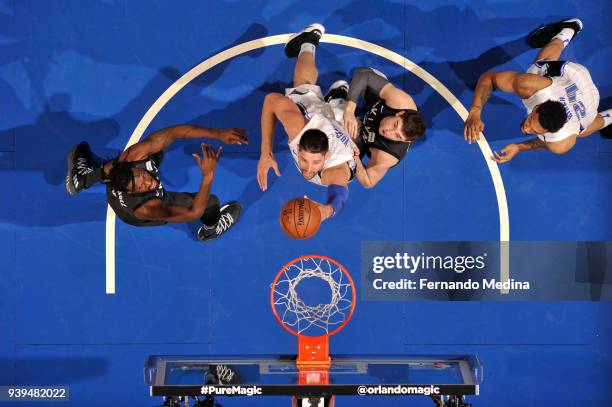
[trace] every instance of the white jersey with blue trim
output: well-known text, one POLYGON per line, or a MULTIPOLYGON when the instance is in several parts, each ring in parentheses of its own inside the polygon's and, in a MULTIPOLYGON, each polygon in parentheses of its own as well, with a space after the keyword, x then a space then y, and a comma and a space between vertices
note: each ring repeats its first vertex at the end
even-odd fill
MULTIPOLYGON (((321 114, 315 114, 295 138, 289 143, 289 147, 296 166, 300 170, 298 163, 298 155, 299 143, 302 136, 307 130, 315 129, 322 131, 327 135, 329 144, 329 157, 324 163, 322 171, 346 162, 351 170, 355 171, 356 165, 353 152, 357 147, 343 126, 338 122, 330 119, 321 114)), ((313 178, 308 181, 318 185, 325 186, 322 182, 319 174, 316 174, 313 178)))
POLYGON ((546 142, 554 142, 563 140, 573 135, 578 135, 590 125, 596 117, 599 103, 599 93, 593 82, 587 69, 582 65, 571 62, 565 62, 560 68, 557 76, 552 76, 548 71, 548 65, 553 63, 546 61, 540 61, 533 64, 527 72, 543 76, 549 76, 552 81, 551 85, 535 93, 522 101, 529 114, 536 106, 549 100, 558 101, 564 105, 568 118, 566 124, 558 131, 554 133, 537 134, 538 138, 546 142))

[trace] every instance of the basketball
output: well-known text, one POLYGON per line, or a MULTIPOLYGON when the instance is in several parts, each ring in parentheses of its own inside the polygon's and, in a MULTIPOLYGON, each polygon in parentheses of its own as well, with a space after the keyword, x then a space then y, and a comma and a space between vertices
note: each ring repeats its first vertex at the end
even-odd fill
POLYGON ((287 236, 296 239, 306 239, 312 237, 319 229, 321 221, 321 214, 316 203, 306 198, 296 198, 287 202, 282 208, 280 214, 280 223, 281 227, 287 236))

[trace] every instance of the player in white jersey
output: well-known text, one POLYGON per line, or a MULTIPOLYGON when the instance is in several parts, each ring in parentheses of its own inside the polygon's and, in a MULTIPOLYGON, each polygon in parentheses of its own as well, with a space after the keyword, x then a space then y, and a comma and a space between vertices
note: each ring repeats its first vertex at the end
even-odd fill
POLYGON ((523 142, 509 144, 491 157, 495 162, 504 163, 514 158, 519 152, 533 150, 548 150, 556 154, 566 153, 575 145, 577 138, 585 137, 611 124, 612 120, 609 110, 598 114, 599 94, 586 67, 573 62, 559 60, 562 51, 575 35, 582 30, 583 24, 579 19, 573 18, 541 26, 529 34, 527 41, 532 48, 541 48, 534 62, 525 73, 510 71, 488 72, 480 77, 474 93, 474 98, 464 128, 464 137, 470 143, 479 139, 484 124, 480 117, 484 105, 491 95, 494 89, 517 94, 522 100, 527 110, 528 115, 521 124, 521 131, 525 134, 534 134, 535 138, 523 142))
POLYGON ((319 40, 325 31, 321 24, 311 24, 300 32, 291 36, 285 47, 285 53, 289 58, 298 57, 294 68, 293 87, 285 90, 285 95, 278 93, 270 93, 266 96, 262 110, 261 123, 262 140, 261 145, 261 155, 258 163, 257 178, 260 187, 264 192, 267 188, 267 176, 271 167, 278 177, 280 172, 272 151, 274 128, 277 120, 281 122, 288 137, 288 144, 297 167, 305 179, 318 185, 327 186, 327 203, 318 205, 324 220, 340 212, 345 206, 348 196, 347 184, 353 178, 356 164, 354 154, 356 147, 342 123, 348 84, 344 81, 338 81, 332 85, 326 97, 323 97, 320 87, 316 85, 318 73, 315 63, 315 53, 319 40))

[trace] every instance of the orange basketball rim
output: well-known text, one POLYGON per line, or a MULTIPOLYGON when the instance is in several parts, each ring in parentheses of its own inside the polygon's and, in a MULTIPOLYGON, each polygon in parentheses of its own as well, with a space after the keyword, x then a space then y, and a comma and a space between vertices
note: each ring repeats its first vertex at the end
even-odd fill
POLYGON ((356 304, 356 292, 354 283, 348 271, 338 262, 328 257, 319 255, 306 255, 292 260, 282 267, 271 284, 270 301, 275 318, 287 331, 298 337, 298 354, 296 363, 299 371, 298 380, 300 384, 328 384, 328 371, 331 364, 329 353, 329 337, 344 328, 353 315, 356 304), (316 304, 306 298, 301 298, 297 289, 298 285, 314 278, 320 279, 329 286, 329 301, 316 304))

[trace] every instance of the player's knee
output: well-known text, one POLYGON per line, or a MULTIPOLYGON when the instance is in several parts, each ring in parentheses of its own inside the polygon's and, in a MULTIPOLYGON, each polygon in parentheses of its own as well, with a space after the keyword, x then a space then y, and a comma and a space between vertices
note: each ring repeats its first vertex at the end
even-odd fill
POLYGON ((215 195, 214 194, 210 194, 209 197, 207 204, 208 207, 213 206, 220 206, 220 202, 219 198, 215 195))
POLYGON ((296 77, 294 78, 293 87, 298 87, 298 86, 307 84, 310 85, 314 85, 315 83, 313 82, 315 82, 312 78, 304 77, 296 77))

